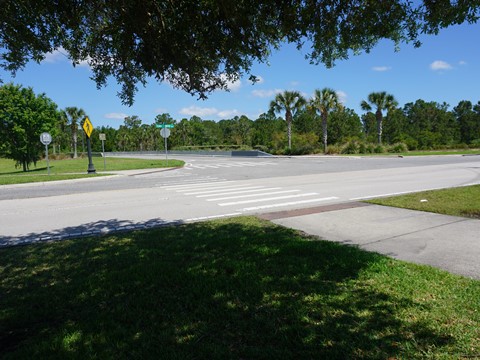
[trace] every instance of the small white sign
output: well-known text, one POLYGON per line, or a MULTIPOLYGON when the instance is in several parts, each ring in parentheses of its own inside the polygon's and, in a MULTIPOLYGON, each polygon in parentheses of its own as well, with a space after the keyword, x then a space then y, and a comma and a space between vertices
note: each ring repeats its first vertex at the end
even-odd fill
POLYGON ((106 140, 106 134, 104 133, 100 133, 99 136, 99 140, 104 141, 106 140))
POLYGON ((52 142, 52 138, 50 134, 46 132, 45 132, 40 135, 40 140, 43 145, 48 145, 52 142))
POLYGON ((168 128, 162 128, 160 131, 161 136, 164 138, 168 138, 170 135, 170 129, 168 128))

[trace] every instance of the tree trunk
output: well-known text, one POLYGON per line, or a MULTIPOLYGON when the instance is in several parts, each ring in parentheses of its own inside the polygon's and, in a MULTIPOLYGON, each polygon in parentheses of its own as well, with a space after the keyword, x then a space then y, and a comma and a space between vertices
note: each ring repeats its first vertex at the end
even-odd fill
POLYGON ((382 130, 383 132, 382 125, 382 119, 383 121, 382 113, 379 111, 377 111, 376 116, 377 124, 377 128, 378 144, 381 145, 382 143, 382 130))
POLYGON ((287 131, 288 145, 288 149, 291 149, 291 114, 288 110, 286 113, 287 131))
POLYGON ((73 158, 77 158, 78 157, 77 152, 77 134, 75 131, 73 134, 73 141, 74 153, 73 158))
POLYGON ((323 142, 323 146, 324 154, 328 153, 327 152, 327 140, 328 136, 327 129, 327 115, 326 113, 322 113, 322 124, 323 142))

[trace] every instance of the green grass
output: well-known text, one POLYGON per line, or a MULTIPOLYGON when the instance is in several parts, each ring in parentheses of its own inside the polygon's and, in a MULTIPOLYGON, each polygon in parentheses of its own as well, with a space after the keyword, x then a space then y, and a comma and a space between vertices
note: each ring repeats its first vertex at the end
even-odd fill
POLYGON ((404 153, 399 154, 397 155, 412 156, 416 156, 437 155, 480 155, 480 149, 458 149, 456 150, 435 150, 411 151, 404 153))
MULTIPOLYGON (((14 160, 4 159, 0 159, 0 185, 23 183, 73 179, 96 176, 101 176, 101 174, 92 175, 87 173, 89 159, 85 158, 54 160, 49 161, 51 175, 48 176, 47 164, 45 160, 37 161, 37 166, 32 168, 29 172, 23 172, 21 168, 16 168, 14 160)), ((147 169, 167 167, 165 160, 160 160, 120 158, 106 158, 106 172, 112 171, 142 169, 147 169)), ((104 172, 104 167, 103 158, 95 157, 92 159, 96 172, 104 172)), ((183 166, 185 162, 173 159, 168 161, 168 167, 172 167, 183 166)))
POLYGON ((480 356, 480 282, 457 276, 428 267, 401 262, 356 248, 306 237, 295 231, 250 217, 239 218, 107 236, 0 249, 0 348, 5 359, 89 358, 108 359, 385 359, 459 359, 480 356))
POLYGON ((392 197, 374 199, 367 202, 371 203, 381 205, 424 211, 456 216, 470 217, 480 219, 480 185, 470 186, 446 189, 427 191, 392 197))

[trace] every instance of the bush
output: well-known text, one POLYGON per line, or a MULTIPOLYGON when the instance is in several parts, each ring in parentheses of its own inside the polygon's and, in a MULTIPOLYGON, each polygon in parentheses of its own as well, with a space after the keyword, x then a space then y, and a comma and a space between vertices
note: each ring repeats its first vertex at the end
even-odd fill
POLYGON ((408 148, 406 144, 402 143, 397 143, 388 147, 388 149, 387 149, 389 153, 403 153, 408 151, 408 148))
MULTIPOLYGON (((341 154, 342 152, 342 146, 338 145, 328 145, 327 148, 326 154, 331 155, 341 154)), ((320 151, 321 153, 321 150, 320 151)))
POLYGON ((374 153, 380 154, 381 153, 385 153, 386 151, 385 152, 385 148, 384 146, 379 144, 380 145, 375 146, 374 151, 374 153))
POLYGON ((407 138, 409 139, 405 139, 404 143, 405 143, 409 151, 416 150, 418 149, 418 141, 412 138, 407 138))
POLYGON ((342 149, 342 154, 355 154, 359 153, 359 144, 357 141, 353 140, 350 140, 342 149))

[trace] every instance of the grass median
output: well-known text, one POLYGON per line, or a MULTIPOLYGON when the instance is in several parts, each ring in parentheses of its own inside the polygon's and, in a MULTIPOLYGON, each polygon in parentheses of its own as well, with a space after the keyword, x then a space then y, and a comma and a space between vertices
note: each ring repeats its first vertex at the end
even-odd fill
POLYGON ((5 359, 59 358, 246 359, 384 359, 391 358, 420 359, 449 359, 472 358, 480 355, 480 282, 457 276, 429 267, 406 263, 348 246, 320 240, 252 217, 237 218, 98 237, 0 249, 0 348, 5 359))
MULTIPOLYGON (((9 159, 0 159, 0 185, 50 181, 59 180, 66 180, 106 175, 110 171, 162 168, 167 167, 166 160, 143 159, 121 158, 106 158, 106 169, 104 172, 104 159, 100 157, 94 157, 92 160, 97 173, 95 174, 87 174, 88 164, 88 158, 53 160, 49 160, 50 172, 48 176, 47 162, 44 160, 39 161, 31 171, 24 172, 20 169, 15 167, 15 162, 9 159)), ((183 161, 173 159, 168 161, 168 167, 176 167, 185 165, 183 161)))
POLYGON ((379 205, 389 206, 437 213, 456 216, 462 216, 480 219, 480 185, 469 186, 445 189, 419 192, 398 196, 368 200, 367 202, 379 205))

